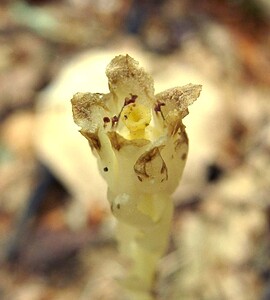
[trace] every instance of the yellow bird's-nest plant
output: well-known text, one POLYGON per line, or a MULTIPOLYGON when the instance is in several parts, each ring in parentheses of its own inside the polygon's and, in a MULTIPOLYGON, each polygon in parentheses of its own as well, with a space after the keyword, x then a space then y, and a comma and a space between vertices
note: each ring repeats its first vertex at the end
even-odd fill
POLYGON ((171 195, 177 187, 186 162, 188 150, 188 140, 182 120, 188 113, 188 106, 198 98, 201 90, 201 85, 188 84, 184 86, 169 89, 155 95, 153 80, 135 60, 128 55, 119 55, 113 59, 107 67, 106 72, 108 79, 110 92, 106 94, 96 93, 78 93, 71 99, 74 121, 81 128, 80 132, 88 141, 94 154, 97 158, 99 169, 108 185, 108 198, 112 212, 118 221, 117 237, 120 250, 130 261, 130 268, 123 284, 129 292, 131 299, 142 300, 153 299, 151 292, 154 282, 157 262, 166 250, 170 230, 173 208, 171 195))

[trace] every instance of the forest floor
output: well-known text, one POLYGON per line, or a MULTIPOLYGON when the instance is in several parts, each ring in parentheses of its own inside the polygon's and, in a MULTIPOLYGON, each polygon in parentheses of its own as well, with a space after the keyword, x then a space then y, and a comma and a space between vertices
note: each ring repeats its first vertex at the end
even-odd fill
MULTIPOLYGON (((190 153, 182 182, 174 195, 175 209, 170 247, 160 263, 156 290, 158 299, 182 300, 239 300, 270 299, 270 80, 270 7, 267 1, 198 1, 115 1, 45 0, 13 1, 5 0, 0 5, 0 298, 6 300, 57 300, 66 299, 121 300, 121 292, 115 278, 121 276, 123 269, 114 238, 114 224, 105 199, 105 188, 86 195, 90 184, 95 187, 100 183, 97 174, 88 172, 85 156, 75 155, 72 151, 75 141, 69 131, 72 126, 68 95, 84 85, 76 82, 92 74, 106 73, 98 62, 102 56, 107 64, 119 51, 138 53, 138 59, 153 76, 157 90, 191 82, 204 85, 201 97, 190 109, 186 124, 190 142, 190 153), (46 112, 40 108, 45 102, 46 112)), ((96 82, 89 86, 89 91, 100 92, 105 83, 96 82)))

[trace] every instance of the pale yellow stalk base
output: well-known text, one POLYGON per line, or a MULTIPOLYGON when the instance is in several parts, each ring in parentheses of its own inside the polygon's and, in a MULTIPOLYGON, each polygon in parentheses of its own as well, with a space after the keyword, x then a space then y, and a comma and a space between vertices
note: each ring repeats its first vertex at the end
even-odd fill
MULTIPOLYGON (((117 230, 117 237, 121 254, 127 259, 128 263, 126 276, 121 282, 127 292, 127 300, 153 300, 155 299, 152 293, 156 279, 157 263, 166 250, 168 243, 173 210, 173 204, 170 196, 164 195, 151 195, 149 199, 145 199, 145 201, 151 201, 154 199, 160 205, 156 209, 157 211, 161 207, 164 209, 158 213, 157 218, 153 218, 153 215, 149 217, 149 225, 142 227, 140 223, 131 225, 119 220, 117 230)), ((147 207, 146 205, 143 209, 140 206, 137 212, 139 217, 140 214, 148 214, 147 207)))

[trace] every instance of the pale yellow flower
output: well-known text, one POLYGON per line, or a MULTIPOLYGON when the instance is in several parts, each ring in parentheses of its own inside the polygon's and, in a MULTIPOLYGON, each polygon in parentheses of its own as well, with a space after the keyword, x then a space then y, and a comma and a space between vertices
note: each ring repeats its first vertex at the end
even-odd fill
POLYGON ((109 189, 117 195, 123 192, 128 194, 141 193, 167 193, 171 194, 177 186, 186 160, 188 149, 188 141, 182 119, 188 112, 187 107, 197 99, 201 90, 201 86, 189 84, 185 86, 170 89, 158 94, 154 95, 153 79, 141 68, 135 60, 128 55, 124 56, 120 55, 114 58, 108 66, 106 72, 109 82, 110 94, 90 93, 76 93, 72 100, 74 120, 82 128, 80 132, 87 138, 94 153, 98 158, 101 173, 108 183, 109 189))
MULTIPOLYGON (((188 113, 188 106, 198 98, 201 90, 201 85, 188 84, 184 86, 170 89, 155 95, 153 80, 138 64, 135 60, 128 55, 121 55, 114 58, 108 66, 106 72, 108 78, 110 94, 92 93, 78 93, 73 96, 72 103, 74 120, 81 128, 80 132, 88 140, 93 152, 97 158, 100 171, 108 184, 108 198, 113 213, 119 221, 140 230, 140 242, 137 250, 133 247, 127 251, 134 251, 133 260, 140 256, 148 257, 148 270, 151 259, 144 253, 154 253, 153 266, 156 259, 162 255, 166 246, 167 238, 149 237, 149 232, 157 234, 156 229, 160 232, 160 237, 168 235, 169 226, 171 215, 171 201, 170 196, 177 187, 185 165, 188 151, 188 140, 182 120, 188 113)), ((131 239, 136 241, 136 234, 131 238, 123 231, 133 234, 125 228, 119 231, 126 240, 131 239)), ((149 282, 149 285, 152 279, 152 271, 149 282)))

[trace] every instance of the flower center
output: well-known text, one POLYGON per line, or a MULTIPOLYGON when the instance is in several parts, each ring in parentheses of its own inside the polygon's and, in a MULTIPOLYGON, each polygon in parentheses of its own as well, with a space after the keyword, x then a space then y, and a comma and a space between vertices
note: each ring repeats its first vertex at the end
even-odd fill
POLYGON ((149 109, 145 106, 141 104, 135 103, 131 103, 131 104, 124 106, 121 114, 121 118, 126 127, 129 129, 131 135, 138 134, 144 132, 145 128, 150 124, 151 118, 151 113, 149 109))

